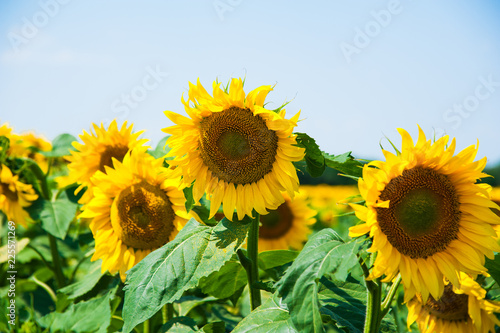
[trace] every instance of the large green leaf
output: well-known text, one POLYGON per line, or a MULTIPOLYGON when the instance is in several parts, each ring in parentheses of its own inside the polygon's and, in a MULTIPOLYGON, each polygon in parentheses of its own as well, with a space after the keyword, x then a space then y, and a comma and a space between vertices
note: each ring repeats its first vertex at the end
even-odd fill
POLYGON ((51 201, 40 199, 35 203, 32 209, 32 215, 35 219, 39 219, 42 223, 42 228, 54 236, 63 240, 66 236, 70 222, 73 220, 77 212, 78 204, 73 202, 68 199, 66 193, 63 191, 57 200, 51 201))
POLYGON ((207 277, 200 278, 199 286, 204 293, 222 299, 229 297, 246 285, 247 279, 246 271, 240 263, 236 261, 229 261, 219 270, 214 272, 207 277))
POLYGON ((253 311, 238 324, 232 332, 233 333, 268 333, 272 332, 279 333, 293 332, 294 333, 298 332, 293 325, 288 311, 285 305, 281 303, 281 299, 275 295, 274 295, 253 311))
POLYGON ((202 226, 192 218, 175 239, 150 254, 132 269, 128 273, 125 290, 125 300, 123 312, 124 322, 124 332, 129 332, 138 324, 153 316, 164 304, 173 302, 181 297, 184 291, 196 287, 201 278, 205 277, 218 270, 229 260, 244 241, 251 221, 247 216, 241 221, 231 221, 224 219, 215 227, 202 226))
POLYGON ((199 332, 198 328, 195 321, 191 317, 180 316, 174 318, 166 323, 161 327, 160 332, 177 333, 186 333, 199 332))
POLYGON ((74 136, 70 134, 65 133, 56 137, 52 142, 52 150, 48 152, 41 151, 41 153, 47 157, 60 157, 70 155, 70 151, 74 149, 71 143, 78 140, 74 136))
POLYGON ((331 229, 323 229, 310 238, 301 252, 294 262, 288 269, 283 277, 277 284, 277 290, 288 306, 293 324, 301 332, 323 332, 323 326, 320 312, 319 310, 320 306, 318 298, 318 282, 320 278, 326 274, 333 276, 341 280, 346 278, 350 269, 357 264, 356 253, 360 243, 353 241, 344 244, 336 232, 331 229))
MULTIPOLYGON (((351 333, 360 333, 364 331, 364 326, 366 310, 366 303, 367 293, 366 288, 363 283, 349 276, 346 280, 340 281, 330 281, 325 278, 320 279, 319 300, 322 305, 321 312, 331 317, 339 328, 346 330, 351 333)), ((380 332, 396 332, 397 328, 394 323, 393 316, 387 315, 381 323, 380 332)))
POLYGON ((63 333, 70 332, 81 333, 88 332, 105 333, 111 321, 111 314, 110 301, 117 289, 115 288, 104 296, 92 299, 88 301, 70 305, 66 311, 62 313, 57 312, 53 312, 40 319, 39 323, 44 327, 48 327, 50 332, 54 333, 59 332, 63 333))

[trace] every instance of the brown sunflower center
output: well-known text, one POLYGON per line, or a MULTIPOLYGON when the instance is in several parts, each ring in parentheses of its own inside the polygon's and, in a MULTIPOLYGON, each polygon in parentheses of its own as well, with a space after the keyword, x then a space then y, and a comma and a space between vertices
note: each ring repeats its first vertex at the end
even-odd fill
POLYGON ((443 251, 452 240, 456 239, 461 215, 459 210, 460 202, 454 186, 447 176, 430 169, 421 167, 417 167, 403 171, 402 175, 392 179, 380 194, 381 201, 390 200, 389 208, 376 208, 378 222, 382 232, 386 235, 388 240, 399 252, 412 258, 426 258, 438 252, 443 251))
POLYGON ((275 131, 268 129, 265 121, 260 116, 252 114, 252 110, 234 107, 234 106, 220 112, 216 112, 201 121, 200 155, 204 163, 216 177, 229 183, 240 184, 254 183, 261 179, 272 170, 272 166, 275 161, 278 147, 278 138, 275 131))
MULTIPOLYGON (((453 292, 452 284, 449 284, 445 286, 444 292, 441 298, 437 301, 430 295, 424 307, 430 314, 440 319, 448 321, 463 321, 468 320, 469 316, 468 311, 468 296, 465 294, 457 294, 453 292)), ((419 301, 422 301, 419 296, 419 301)))
POLYGON ((111 220, 113 228, 115 232, 125 245, 135 248, 142 249, 153 249, 161 247, 168 242, 174 227, 173 223, 175 216, 170 200, 164 191, 157 186, 152 185, 144 180, 121 191, 119 195, 114 199, 111 210, 111 220))
POLYGON ((99 165, 99 170, 103 172, 105 172, 105 168, 103 167, 107 166, 113 168, 112 158, 114 158, 121 162, 128 151, 129 150, 128 146, 118 145, 120 146, 106 146, 106 149, 101 154, 99 165))
POLYGON ((12 202, 17 202, 19 198, 18 199, 18 195, 16 191, 11 191, 9 187, 9 184, 1 183, 0 185, 1 191, 0 193, 4 194, 9 201, 12 202))
POLYGON ((259 229, 259 237, 265 239, 277 239, 283 237, 291 228, 293 224, 293 213, 290 208, 286 201, 275 210, 270 210, 268 214, 264 215, 261 215, 260 219, 261 225, 259 229))

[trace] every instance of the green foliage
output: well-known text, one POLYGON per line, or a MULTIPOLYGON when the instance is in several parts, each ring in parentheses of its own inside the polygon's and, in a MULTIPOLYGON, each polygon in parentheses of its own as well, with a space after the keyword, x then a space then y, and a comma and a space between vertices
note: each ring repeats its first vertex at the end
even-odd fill
POLYGON ((2 163, 3 164, 7 156, 7 152, 10 146, 10 140, 5 136, 0 136, 0 163, 2 163))
POLYGON ((82 333, 88 332, 105 333, 110 324, 111 316, 110 300, 112 299, 117 289, 108 292, 107 296, 95 298, 91 300, 75 304, 71 304, 67 310, 61 313, 57 312, 53 312, 46 316, 40 319, 40 324, 44 327, 49 328, 49 332, 54 333, 60 332, 63 333, 69 332, 82 333))
POLYGON ((500 285, 500 254, 496 254, 493 260, 490 259, 486 257, 486 261, 484 266, 487 268, 488 272, 492 278, 496 281, 496 283, 500 285))
POLYGON ((284 265, 291 262, 298 256, 299 252, 290 250, 273 250, 269 251, 266 251, 259 253, 258 262, 260 269, 267 270, 275 267, 284 265))
POLYGON ((231 296, 246 285, 247 281, 246 271, 238 261, 228 261, 222 266, 220 270, 214 272, 208 276, 200 279, 199 286, 203 292, 212 296, 222 299, 227 298, 231 296))
POLYGON ((78 204, 69 200, 66 192, 62 192, 58 198, 52 201, 42 199, 38 199, 29 209, 33 218, 41 221, 43 229, 58 238, 63 239, 66 237, 70 222, 74 219, 78 208, 78 204))
POLYGON ((194 207, 195 203, 194 199, 193 198, 193 185, 189 186, 191 187, 187 187, 183 189, 184 197, 186 198, 185 207, 187 212, 188 212, 194 207))
POLYGON ((321 151, 315 140, 305 133, 297 133, 297 145, 301 147, 305 148, 305 155, 304 159, 307 166, 306 171, 313 177, 320 177, 323 173, 326 167, 334 169, 346 175, 354 177, 360 177, 362 174, 362 163, 354 159, 350 152, 335 156, 321 151))
POLYGON ((70 155, 70 151, 75 150, 71 144, 77 140, 73 135, 65 133, 58 136, 52 141, 52 150, 47 152, 41 151, 40 153, 47 157, 52 157, 52 158, 65 156, 70 155))
POLYGON ((322 175, 325 169, 325 165, 324 158, 321 151, 315 141, 315 140, 305 133, 294 133, 298 135, 296 136, 297 145, 305 149, 305 159, 307 166, 307 170, 309 174, 313 177, 318 177, 322 175))
POLYGON ((239 323, 232 332, 235 333, 265 333, 274 332, 287 333, 285 332, 295 333, 299 332, 294 327, 289 312, 279 297, 275 294, 259 307, 254 310, 239 323))
POLYGON ((148 153, 154 157, 158 159, 159 158, 164 158, 167 153, 168 153, 170 149, 167 145, 166 147, 166 141, 168 140, 169 136, 166 136, 160 140, 154 150, 148 150, 148 153))
MULTIPOLYGON (((320 281, 318 297, 321 305, 321 312, 332 318, 338 328, 345 330, 352 333, 359 333, 363 332, 364 328, 366 309, 366 288, 363 282, 355 279, 351 275, 347 279, 331 281, 323 277, 320 281)), ((381 332, 397 332, 392 316, 386 316, 381 325, 381 332)))
POLYGON ((185 291, 197 286, 201 278, 205 277, 218 270, 229 260, 244 241, 248 230, 250 219, 246 217, 241 221, 231 221, 224 219, 215 227, 202 226, 192 218, 174 240, 153 252, 128 272, 123 314, 125 322, 123 332, 129 332, 135 326, 154 315, 164 304, 171 303, 180 298, 185 291))
POLYGON ((67 298, 71 300, 79 297, 85 294, 94 288, 101 278, 102 277, 101 268, 101 260, 93 263, 88 270, 85 278, 79 281, 60 289, 59 292, 67 295, 67 298))
POLYGON ((322 332, 323 328, 318 297, 318 282, 326 273, 340 280, 342 280, 346 278, 350 269, 357 263, 356 253, 359 246, 357 242, 353 241, 345 244, 336 232, 330 229, 324 229, 311 237, 297 258, 281 280, 277 283, 277 289, 290 311, 292 322, 299 332, 322 332))

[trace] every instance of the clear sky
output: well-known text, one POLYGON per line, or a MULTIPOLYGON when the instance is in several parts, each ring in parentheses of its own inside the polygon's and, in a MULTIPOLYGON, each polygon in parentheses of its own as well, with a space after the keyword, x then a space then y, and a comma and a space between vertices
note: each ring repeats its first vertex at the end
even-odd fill
POLYGON ((357 1, 264 1, 250 0, 152 1, 43 0, 37 1, 1 0, 0 8, 0 123, 8 122, 16 132, 32 130, 51 139, 64 132, 77 135, 90 128, 91 122, 130 121, 136 130, 146 129, 145 136, 155 145, 164 135, 161 129, 173 124, 162 114, 165 109, 185 114, 180 96, 187 93, 189 81, 194 82, 198 79, 209 89, 216 78, 225 83, 232 77, 246 77, 246 93, 260 85, 277 84, 268 98, 270 109, 292 99, 287 108, 289 118, 301 109, 301 121, 295 131, 311 134, 325 151, 335 155, 351 150, 354 156, 369 159, 382 158, 379 143, 389 148, 384 135, 400 146, 400 139, 396 128, 403 127, 416 136, 418 123, 428 135, 446 133, 457 138, 458 149, 480 142, 478 158, 487 155, 490 166, 500 163, 500 1, 421 0, 357 1))

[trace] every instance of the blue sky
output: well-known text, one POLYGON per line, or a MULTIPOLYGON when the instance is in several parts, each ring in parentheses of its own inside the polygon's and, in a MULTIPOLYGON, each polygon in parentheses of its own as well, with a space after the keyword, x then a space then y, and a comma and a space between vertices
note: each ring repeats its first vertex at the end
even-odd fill
POLYGON ((360 2, 348 1, 276 1, 222 0, 188 1, 132 1, 60 0, 23 1, 8 0, 0 2, 0 122, 9 122, 16 132, 32 130, 51 139, 64 132, 77 135, 90 128, 91 122, 130 121, 136 130, 146 130, 145 136, 155 145, 165 134, 160 130, 172 124, 163 114, 164 109, 184 113, 181 96, 187 93, 189 81, 194 82, 198 77, 209 90, 214 79, 225 82, 232 77, 246 77, 246 92, 262 85, 277 84, 268 99, 272 108, 292 100, 286 108, 290 117, 301 109, 301 121, 295 131, 309 133, 325 151, 335 155, 351 150, 354 156, 369 159, 382 158, 379 143, 389 148, 385 135, 400 146, 400 138, 395 128, 403 127, 416 136, 418 123, 428 135, 447 133, 456 138, 459 150, 480 141, 478 157, 488 156, 489 165, 500 164, 500 129, 500 4, 496 1, 419 1, 401 0, 360 2))

